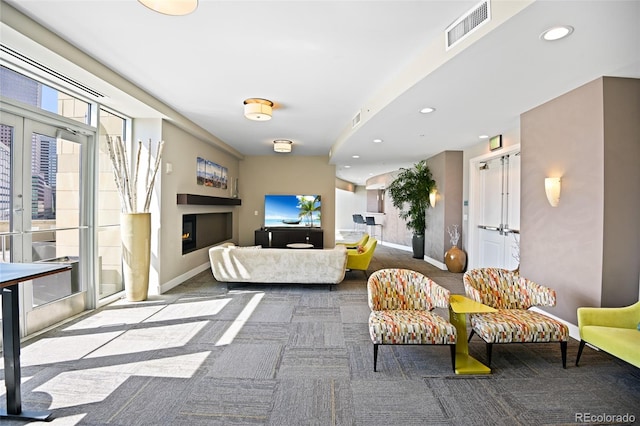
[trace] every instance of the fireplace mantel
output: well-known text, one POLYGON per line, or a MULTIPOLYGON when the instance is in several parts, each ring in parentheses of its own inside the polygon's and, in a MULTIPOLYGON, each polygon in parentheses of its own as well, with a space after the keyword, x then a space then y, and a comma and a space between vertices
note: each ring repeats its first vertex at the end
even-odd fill
POLYGON ((222 206, 232 206, 241 205, 241 200, 237 198, 229 198, 212 196, 178 193, 177 196, 177 205, 199 205, 222 206))

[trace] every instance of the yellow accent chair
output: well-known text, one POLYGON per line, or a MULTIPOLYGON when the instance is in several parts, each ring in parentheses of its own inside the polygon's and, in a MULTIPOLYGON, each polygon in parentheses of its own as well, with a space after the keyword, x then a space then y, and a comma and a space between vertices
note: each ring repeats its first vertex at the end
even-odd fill
POLYGON ((491 364, 492 344, 497 343, 537 343, 560 342, 563 369, 566 368, 567 343, 569 335, 567 325, 546 315, 530 310, 531 306, 556 306, 556 292, 523 277, 517 272, 496 268, 481 268, 468 271, 462 276, 466 296, 475 301, 497 309, 497 312, 487 313, 470 313, 471 327, 470 339, 477 333, 486 343, 487 367, 491 364))
POLYGON ((369 235, 368 233, 364 233, 360 240, 353 242, 336 242, 336 245, 343 245, 348 249, 354 249, 358 247, 359 246, 365 246, 369 239, 369 235))
POLYGON ((441 316, 431 312, 435 307, 448 308, 450 292, 437 284, 429 278, 417 272, 405 269, 382 269, 371 274, 367 284, 368 302, 371 312, 368 320, 370 336, 373 343, 373 368, 377 370, 378 345, 449 345, 452 365, 455 372, 457 332, 455 326, 441 316))
POLYGON ((581 339, 576 360, 577 367, 584 347, 588 343, 620 359, 640 368, 640 301, 632 305, 615 308, 579 307, 577 311, 579 332, 581 339))
POLYGON ((369 238, 363 249, 362 253, 357 249, 347 249, 347 259, 346 270, 360 270, 364 272, 367 277, 367 271, 377 245, 377 240, 374 238, 369 238))

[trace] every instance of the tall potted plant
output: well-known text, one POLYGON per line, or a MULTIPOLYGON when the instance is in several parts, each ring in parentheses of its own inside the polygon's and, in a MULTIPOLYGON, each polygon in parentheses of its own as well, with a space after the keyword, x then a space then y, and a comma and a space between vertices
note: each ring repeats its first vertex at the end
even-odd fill
POLYGON ((426 163, 426 159, 414 164, 412 168, 402 168, 386 190, 391 198, 393 206, 399 210, 399 216, 403 219, 407 221, 407 226, 413 233, 413 258, 424 258, 424 243, 426 224, 426 209, 430 207, 429 200, 429 195, 437 183, 433 180, 431 172, 426 163))
POLYGON ((138 147, 135 161, 131 167, 125 144, 120 137, 113 138, 107 135, 107 145, 113 169, 116 184, 121 200, 122 207, 121 220, 121 232, 123 264, 123 279, 125 287, 126 299, 130 301, 145 301, 148 295, 151 243, 151 219, 149 210, 151 201, 151 197, 157 172, 160 165, 164 141, 158 144, 155 161, 151 162, 151 142, 150 140, 144 177, 140 177, 142 142, 138 140, 138 147), (141 178, 140 184, 144 184, 144 195, 142 209, 140 209, 138 195, 138 185, 141 178))

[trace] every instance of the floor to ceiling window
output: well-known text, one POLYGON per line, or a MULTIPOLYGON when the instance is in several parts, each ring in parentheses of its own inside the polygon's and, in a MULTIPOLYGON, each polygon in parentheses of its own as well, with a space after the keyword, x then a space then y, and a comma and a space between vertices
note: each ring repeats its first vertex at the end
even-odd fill
POLYGON ((122 291, 119 219, 119 201, 104 140, 106 134, 126 137, 128 119, 100 108, 96 103, 86 101, 7 67, 0 65, 0 109, 0 262, 55 262, 72 264, 71 272, 23 283, 24 294, 21 298, 21 326, 23 335, 29 334, 96 305, 99 299, 122 291))

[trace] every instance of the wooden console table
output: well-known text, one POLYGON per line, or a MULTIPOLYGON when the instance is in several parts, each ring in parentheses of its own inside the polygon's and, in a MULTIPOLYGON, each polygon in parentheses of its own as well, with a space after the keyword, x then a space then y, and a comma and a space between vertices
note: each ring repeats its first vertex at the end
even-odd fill
POLYGON ((44 263, 0 263, 0 287, 2 291, 2 326, 4 369, 7 405, 6 410, 0 410, 0 418, 8 418, 40 420, 48 420, 51 412, 29 411, 22 410, 21 401, 20 343, 19 300, 19 283, 30 280, 66 271, 72 269, 71 265, 65 264, 52 265, 44 263))

